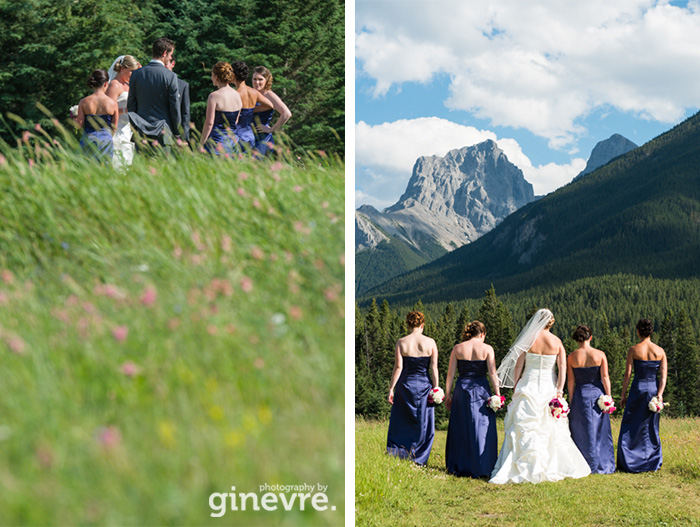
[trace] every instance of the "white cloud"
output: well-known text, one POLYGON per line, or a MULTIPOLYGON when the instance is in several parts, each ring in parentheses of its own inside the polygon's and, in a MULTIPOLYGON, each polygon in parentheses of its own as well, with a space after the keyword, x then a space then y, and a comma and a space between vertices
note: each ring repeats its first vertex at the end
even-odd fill
POLYGON ((567 2, 506 0, 497 2, 466 1, 454 2, 367 2, 359 0, 356 4, 356 53, 359 73, 375 80, 374 94, 379 97, 406 82, 429 82, 437 74, 447 74, 450 79, 450 96, 445 102, 449 108, 469 111, 495 125, 526 129, 549 140, 550 147, 570 149, 585 131, 581 124, 583 118, 597 108, 612 107, 639 117, 667 123, 676 122, 689 107, 696 107, 700 88, 700 27, 700 4, 692 0, 685 9, 662 1, 646 0, 567 2))
POLYGON ((370 125, 362 121, 356 124, 356 205, 369 204, 380 210, 395 203, 404 191, 417 157, 432 155, 444 156, 449 150, 474 145, 489 139, 496 141, 511 162, 521 169, 526 179, 532 183, 536 194, 546 194, 567 183, 585 167, 586 161, 578 158, 565 165, 549 164, 535 167, 513 138, 499 138, 493 132, 459 124, 435 117, 398 121, 376 125, 370 125))

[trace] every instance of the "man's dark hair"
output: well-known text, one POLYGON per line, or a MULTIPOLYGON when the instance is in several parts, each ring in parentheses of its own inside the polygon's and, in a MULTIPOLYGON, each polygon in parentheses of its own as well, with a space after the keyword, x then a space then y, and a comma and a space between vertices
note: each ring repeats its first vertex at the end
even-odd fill
POLYGON ((153 57, 161 57, 167 52, 174 50, 175 46, 174 42, 167 38, 163 37, 157 39, 153 44, 153 57))

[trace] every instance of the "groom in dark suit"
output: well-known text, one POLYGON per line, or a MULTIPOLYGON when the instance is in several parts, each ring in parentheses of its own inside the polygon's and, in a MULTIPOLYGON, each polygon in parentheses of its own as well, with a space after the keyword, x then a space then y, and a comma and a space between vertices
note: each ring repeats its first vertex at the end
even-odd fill
POLYGON ((144 67, 133 72, 130 81, 129 93, 127 103, 128 115, 132 125, 137 132, 152 140, 157 140, 161 145, 168 146, 174 142, 174 136, 180 134, 179 127, 181 119, 180 110, 180 101, 177 75, 166 68, 174 52, 174 43, 166 38, 158 38, 153 45, 153 59, 144 67))

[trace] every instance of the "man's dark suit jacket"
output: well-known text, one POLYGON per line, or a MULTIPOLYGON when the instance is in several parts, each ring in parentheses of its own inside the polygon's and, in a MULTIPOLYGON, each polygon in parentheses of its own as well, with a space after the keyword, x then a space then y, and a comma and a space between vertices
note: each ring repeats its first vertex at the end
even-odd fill
POLYGON ((180 98, 181 120, 181 124, 183 131, 183 138, 185 141, 189 141, 190 129, 190 107, 189 84, 181 79, 178 78, 178 85, 180 98))
POLYGON ((133 72, 130 81, 129 95, 127 102, 128 115, 132 125, 142 134, 167 140, 168 131, 173 135, 179 135, 179 127, 181 120, 180 105, 177 75, 163 66, 160 62, 152 60, 146 66, 133 72), (165 129, 167 134, 162 134, 165 129))

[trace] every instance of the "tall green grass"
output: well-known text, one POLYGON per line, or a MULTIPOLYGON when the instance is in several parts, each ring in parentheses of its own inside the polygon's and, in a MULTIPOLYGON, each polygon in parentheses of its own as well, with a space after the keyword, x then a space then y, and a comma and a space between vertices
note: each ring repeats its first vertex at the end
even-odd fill
MULTIPOLYGON (((633 526, 696 525, 700 522, 700 459, 696 446, 700 444, 700 419, 668 419, 662 417, 660 428, 664 462, 662 468, 655 473, 592 475, 578 480, 568 479, 553 483, 493 485, 484 480, 455 477, 446 473, 444 456, 446 431, 437 431, 427 467, 419 467, 412 462, 385 455, 388 421, 356 420, 356 466, 355 470, 356 496, 356 524, 366 526, 434 526, 438 525, 571 526, 585 525, 592 526, 626 525, 633 526)), ((621 419, 612 419, 613 438, 616 446, 621 419)), ((499 442, 503 440, 503 419, 498 419, 499 442)))
POLYGON ((341 161, 317 154, 273 161, 216 158, 182 149, 170 156, 137 156, 133 166, 120 172, 77 153, 69 132, 54 138, 39 129, 12 146, 0 145, 0 475, 0 525, 276 525, 338 525, 344 520, 344 395, 344 169, 341 161), (220 518, 212 518, 209 497, 214 492, 257 492, 260 485, 328 484, 328 510, 231 511, 220 518))

